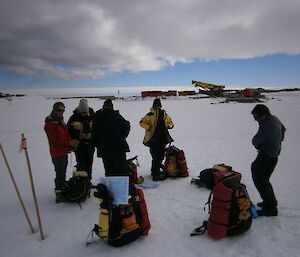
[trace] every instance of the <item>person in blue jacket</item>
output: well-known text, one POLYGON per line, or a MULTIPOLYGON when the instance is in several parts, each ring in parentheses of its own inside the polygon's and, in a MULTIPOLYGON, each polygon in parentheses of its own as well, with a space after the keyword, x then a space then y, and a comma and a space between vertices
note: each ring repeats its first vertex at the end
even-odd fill
POLYGON ((259 125, 258 131, 251 141, 254 146, 258 151, 258 154, 251 166, 252 175, 253 181, 263 201, 257 204, 257 205, 263 209, 256 211, 259 216, 278 216, 277 202, 272 185, 270 182, 270 178, 277 164, 279 155, 281 151, 281 144, 284 139, 286 128, 277 117, 271 114, 267 106, 259 104, 254 107, 251 113, 259 125))

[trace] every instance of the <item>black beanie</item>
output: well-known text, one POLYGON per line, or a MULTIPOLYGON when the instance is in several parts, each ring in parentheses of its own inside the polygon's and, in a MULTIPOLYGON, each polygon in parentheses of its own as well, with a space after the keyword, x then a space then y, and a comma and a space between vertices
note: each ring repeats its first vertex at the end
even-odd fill
POLYGON ((104 101, 103 108, 106 109, 113 109, 113 104, 111 99, 107 99, 104 101))
POLYGON ((153 106, 154 108, 157 107, 162 107, 161 102, 159 98, 155 98, 153 102, 153 106))

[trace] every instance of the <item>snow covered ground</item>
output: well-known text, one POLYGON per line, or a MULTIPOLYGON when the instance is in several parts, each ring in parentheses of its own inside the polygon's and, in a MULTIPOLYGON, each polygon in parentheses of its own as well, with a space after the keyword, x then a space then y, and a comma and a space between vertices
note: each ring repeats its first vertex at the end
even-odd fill
MULTIPOLYGON (((0 221, 0 257, 24 257, 35 256, 42 257, 123 256, 138 257, 163 256, 167 257, 196 256, 216 257, 223 256, 263 257, 300 256, 300 185, 299 159, 300 139, 299 135, 300 127, 299 111, 300 107, 300 93, 294 92, 268 94, 266 103, 272 113, 280 118, 287 128, 286 136, 277 167, 271 179, 279 204, 279 217, 260 217, 254 220, 251 229, 241 236, 216 240, 209 238, 207 234, 190 238, 190 232, 209 216, 202 210, 209 195, 209 190, 190 184, 191 179, 198 176, 202 169, 209 168, 218 163, 228 164, 243 174, 243 181, 246 185, 252 201, 256 203, 261 200, 252 182, 250 166, 257 153, 250 142, 258 127, 250 113, 255 103, 219 103, 220 99, 168 99, 162 100, 163 107, 173 119, 175 126, 170 132, 175 140, 174 145, 185 150, 190 177, 159 182, 159 188, 144 190, 152 226, 149 235, 121 248, 112 248, 99 239, 97 244, 85 246, 86 238, 98 219, 99 209, 98 199, 92 197, 82 204, 82 210, 77 204, 55 203, 53 189, 54 172, 49 153, 47 138, 43 129, 45 116, 49 114, 55 100, 33 95, 20 98, 13 98, 11 102, 0 98, 0 140, 22 195, 34 227, 38 230, 38 225, 31 192, 27 167, 24 152, 18 153, 21 133, 25 134, 40 210, 45 238, 42 242, 39 232, 31 234, 1 155, 0 160, 0 221)), ((153 98, 137 101, 114 101, 114 106, 131 124, 131 130, 128 140, 131 150, 127 157, 138 155, 140 166, 140 174, 150 181, 150 171, 151 159, 149 151, 142 143, 144 131, 138 124, 141 117, 147 113, 152 104, 153 98)), ((104 174, 102 160, 95 157, 93 168, 93 183, 96 184, 104 174)), ((63 100, 66 106, 65 121, 69 118, 80 99, 63 100)), ((89 105, 96 110, 102 107, 103 100, 89 99, 89 105)), ((68 177, 75 163, 75 157, 73 153, 69 156, 68 177)))

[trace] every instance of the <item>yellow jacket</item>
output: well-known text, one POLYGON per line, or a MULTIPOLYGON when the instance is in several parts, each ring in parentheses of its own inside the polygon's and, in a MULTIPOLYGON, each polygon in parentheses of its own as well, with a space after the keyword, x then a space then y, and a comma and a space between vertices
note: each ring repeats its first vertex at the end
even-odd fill
MULTIPOLYGON (((150 141, 154 133, 157 123, 159 111, 160 108, 153 108, 152 106, 149 113, 148 113, 141 119, 139 123, 141 127, 145 129, 145 134, 144 139, 143 141, 144 145, 149 146, 150 141)), ((163 119, 165 123, 167 140, 167 144, 174 141, 171 137, 168 132, 168 129, 172 129, 174 126, 173 122, 171 118, 166 112, 165 110, 161 110, 163 111, 163 119)))

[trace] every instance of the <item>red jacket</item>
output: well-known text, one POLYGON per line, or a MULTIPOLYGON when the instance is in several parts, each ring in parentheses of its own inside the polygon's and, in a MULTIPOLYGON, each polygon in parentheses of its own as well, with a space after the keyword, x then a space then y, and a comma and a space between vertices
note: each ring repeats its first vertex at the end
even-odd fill
POLYGON ((68 132, 67 128, 63 121, 60 121, 53 119, 50 114, 45 120, 45 124, 44 129, 47 135, 49 143, 50 151, 52 158, 65 156, 69 153, 71 149, 69 145, 69 142, 71 139, 68 132))

